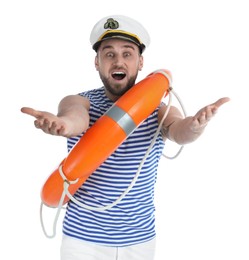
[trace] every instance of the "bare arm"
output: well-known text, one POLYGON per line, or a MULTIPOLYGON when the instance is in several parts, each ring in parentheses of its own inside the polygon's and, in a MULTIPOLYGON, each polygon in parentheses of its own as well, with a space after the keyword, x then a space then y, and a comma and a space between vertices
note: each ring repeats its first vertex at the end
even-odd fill
POLYGON ((26 107, 21 108, 21 111, 26 114, 33 116, 35 119, 34 123, 37 128, 42 130, 48 134, 61 136, 68 137, 72 137, 82 133, 88 128, 89 124, 89 116, 88 112, 90 104, 88 99, 78 95, 72 95, 66 97, 61 100, 58 107, 58 113, 57 115, 44 111, 39 111, 32 108, 26 107))
MULTIPOLYGON (((165 137, 179 144, 186 144, 195 141, 203 132, 208 123, 213 117, 216 113, 221 105, 222 105, 230 100, 229 98, 221 98, 214 103, 204 107, 197 112, 195 116, 189 116, 183 119, 183 117, 178 109, 172 106, 168 115, 164 121, 162 129, 162 132, 165 137)), ((165 111, 166 107, 162 107, 159 112, 159 121, 162 116, 163 111, 165 111)))

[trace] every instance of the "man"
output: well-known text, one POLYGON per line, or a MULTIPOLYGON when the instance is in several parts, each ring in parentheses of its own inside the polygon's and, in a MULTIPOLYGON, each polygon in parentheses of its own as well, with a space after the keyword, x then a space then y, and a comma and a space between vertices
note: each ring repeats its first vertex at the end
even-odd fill
MULTIPOLYGON (((69 201, 63 224, 63 238, 61 248, 61 260, 91 260, 95 259, 104 260, 114 259, 125 260, 150 260, 154 259, 155 245, 154 186, 155 184, 158 164, 164 145, 164 140, 167 138, 179 144, 186 144, 194 141, 202 134, 209 121, 215 114, 220 106, 230 99, 222 98, 216 102, 201 109, 195 116, 183 117, 176 107, 171 106, 168 115, 164 120, 161 131, 151 151, 144 164, 136 183, 127 195, 113 208, 101 212, 82 208, 73 202, 69 201)), ((69 151, 73 147, 85 131, 119 99, 126 91, 134 86, 138 73, 143 67, 143 51, 149 46, 150 38, 145 28, 138 22, 128 17, 118 15, 103 18, 94 26, 90 37, 91 45, 96 52, 95 65, 104 86, 75 95, 68 96, 62 99, 59 105, 57 115, 48 112, 38 111, 27 107, 21 108, 22 112, 35 117, 35 126, 48 134, 67 137, 69 151)), ((161 104, 115 151, 87 180, 74 195, 77 200, 88 205, 99 207, 115 201, 131 182, 154 136, 158 126, 162 119, 167 105, 161 104)))

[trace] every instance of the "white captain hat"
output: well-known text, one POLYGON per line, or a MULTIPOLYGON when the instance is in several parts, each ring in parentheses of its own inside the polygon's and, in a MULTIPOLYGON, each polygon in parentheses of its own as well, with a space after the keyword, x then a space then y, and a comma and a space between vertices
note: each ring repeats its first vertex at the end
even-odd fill
POLYGON ((90 41, 93 48, 96 52, 101 42, 108 39, 117 38, 133 42, 139 47, 141 54, 145 49, 145 48, 149 46, 150 42, 150 37, 146 29, 137 21, 129 17, 121 15, 111 15, 101 19, 101 20, 96 23, 92 30, 90 37, 90 41))

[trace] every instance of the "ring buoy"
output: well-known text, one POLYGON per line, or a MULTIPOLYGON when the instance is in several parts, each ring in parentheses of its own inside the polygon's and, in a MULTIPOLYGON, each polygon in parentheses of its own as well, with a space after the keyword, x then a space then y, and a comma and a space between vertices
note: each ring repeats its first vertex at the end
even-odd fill
MULTIPOLYGON (((73 195, 85 181, 118 147, 160 104, 161 100, 169 93, 171 86, 171 74, 165 70, 157 70, 136 84, 113 104, 114 105, 103 115, 98 119, 92 127, 88 129, 78 142, 72 149, 67 156, 47 179, 42 188, 41 195, 42 202, 49 207, 57 207, 61 198, 63 191, 63 185, 65 181, 71 182, 68 190, 73 195), (61 177, 61 168, 67 180, 61 177)), ((62 204, 67 203, 69 199, 66 195, 62 204)))

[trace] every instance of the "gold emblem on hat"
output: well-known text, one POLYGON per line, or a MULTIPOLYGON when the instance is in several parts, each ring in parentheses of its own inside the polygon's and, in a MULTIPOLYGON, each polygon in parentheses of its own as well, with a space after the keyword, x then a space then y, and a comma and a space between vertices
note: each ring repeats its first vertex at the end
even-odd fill
POLYGON ((113 18, 109 18, 108 20, 107 18, 107 21, 104 25, 104 29, 117 29, 119 27, 119 23, 115 20, 113 18))

